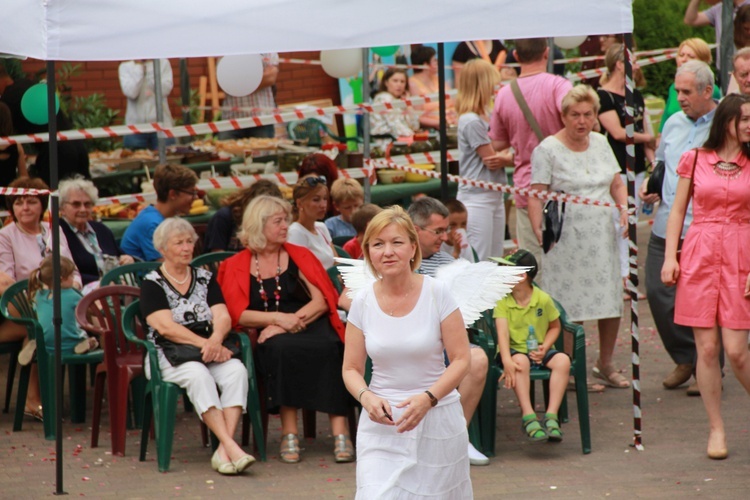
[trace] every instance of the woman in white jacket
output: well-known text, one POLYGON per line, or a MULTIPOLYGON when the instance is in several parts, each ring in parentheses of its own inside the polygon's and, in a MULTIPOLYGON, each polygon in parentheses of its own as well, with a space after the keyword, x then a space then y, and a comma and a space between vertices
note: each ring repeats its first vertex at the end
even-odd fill
MULTIPOLYGON (((125 119, 125 123, 129 125, 153 123, 157 121, 153 60, 132 60, 121 63, 119 67, 119 79, 122 92, 127 98, 127 105, 125 119)), ((171 65, 167 59, 160 59, 161 89, 163 97, 162 109, 163 115, 162 126, 171 127, 173 123, 167 98, 173 87, 173 75, 171 65)), ((157 137, 155 133, 129 135, 124 137, 124 147, 132 150, 141 149, 157 149, 157 137)))

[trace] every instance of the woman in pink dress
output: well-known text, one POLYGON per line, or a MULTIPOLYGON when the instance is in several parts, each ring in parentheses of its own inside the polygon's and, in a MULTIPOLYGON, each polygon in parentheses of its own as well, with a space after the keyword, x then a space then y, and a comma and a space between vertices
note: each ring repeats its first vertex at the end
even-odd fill
POLYGON ((725 431, 720 409, 722 387, 719 355, 723 344, 736 377, 750 394, 750 358, 747 347, 750 322, 750 197, 750 97, 730 94, 718 105, 709 136, 703 147, 685 152, 676 170, 680 177, 674 203, 668 220, 665 259, 661 274, 662 281, 668 286, 676 284, 675 323, 693 327, 697 351, 696 377, 708 416, 710 429, 707 450, 710 459, 723 459, 728 456, 725 431), (678 244, 687 208, 692 196, 693 220, 688 231, 678 261, 678 244))

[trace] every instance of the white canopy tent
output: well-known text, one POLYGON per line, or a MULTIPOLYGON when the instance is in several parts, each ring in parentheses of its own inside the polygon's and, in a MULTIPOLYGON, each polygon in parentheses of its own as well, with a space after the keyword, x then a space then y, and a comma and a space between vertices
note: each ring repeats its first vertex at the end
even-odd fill
POLYGON ((497 38, 521 38, 633 32, 632 0, 474 0, 470 5, 454 0, 381 1, 342 0, 158 0, 5 0, 3 11, 9 21, 0 33, 0 52, 56 61, 125 60, 137 58, 167 58, 213 56, 234 54, 366 47, 424 42, 437 42, 497 38))
MULTIPOLYGON (((4 18, 11 20, 0 31, 0 53, 29 57, 49 61, 92 61, 214 56, 238 54, 371 47, 386 45, 500 38, 506 39, 620 33, 633 33, 632 0, 474 0, 470 6, 455 0, 434 0, 365 2, 361 0, 159 0, 4 0, 4 18)), ((63 493, 61 420, 58 412, 57 433, 57 493, 63 493)), ((51 148, 52 188, 57 187, 55 121, 51 120, 51 148)), ((53 235, 57 234, 57 200, 53 197, 53 235)), ((59 248, 56 244, 55 258, 59 260, 59 248)), ((55 296, 60 297, 57 284, 55 296)), ((55 316, 59 318, 58 303, 55 316)))

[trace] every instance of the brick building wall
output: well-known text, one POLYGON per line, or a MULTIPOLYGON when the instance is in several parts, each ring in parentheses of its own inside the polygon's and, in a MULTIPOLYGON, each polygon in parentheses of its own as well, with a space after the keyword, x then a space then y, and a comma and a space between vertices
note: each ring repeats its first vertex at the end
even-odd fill
MULTIPOLYGON (((277 101, 279 105, 311 100, 330 98, 334 104, 339 104, 340 100, 337 80, 327 75, 319 65, 280 64, 277 82, 277 101)), ((118 77, 119 60, 111 62, 72 62, 81 65, 78 73, 67 82, 71 89, 71 96, 84 96, 96 93, 103 94, 108 107, 120 111, 120 120, 124 119, 126 100, 120 89, 118 77)), ((179 59, 170 59, 174 77, 174 87, 169 97, 172 116, 177 117, 181 115, 179 107, 180 90, 179 59)), ((190 58, 187 62, 191 88, 197 90, 200 76, 207 75, 207 58, 190 58)), ((45 69, 45 62, 36 60, 27 60, 22 63, 22 68, 28 75, 32 76, 45 69)), ((291 58, 313 60, 319 60, 319 51, 281 53, 280 58, 291 58)), ((58 63, 56 67, 60 69, 63 63, 58 63)))

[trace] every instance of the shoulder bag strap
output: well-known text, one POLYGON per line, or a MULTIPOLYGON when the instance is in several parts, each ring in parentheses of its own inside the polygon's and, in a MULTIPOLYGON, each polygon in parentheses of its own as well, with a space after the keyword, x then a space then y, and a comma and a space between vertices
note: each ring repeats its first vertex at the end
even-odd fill
POLYGON ((526 120, 534 132, 540 142, 545 138, 538 123, 534 117, 520 89, 516 80, 514 78, 510 84, 513 94, 526 120))

